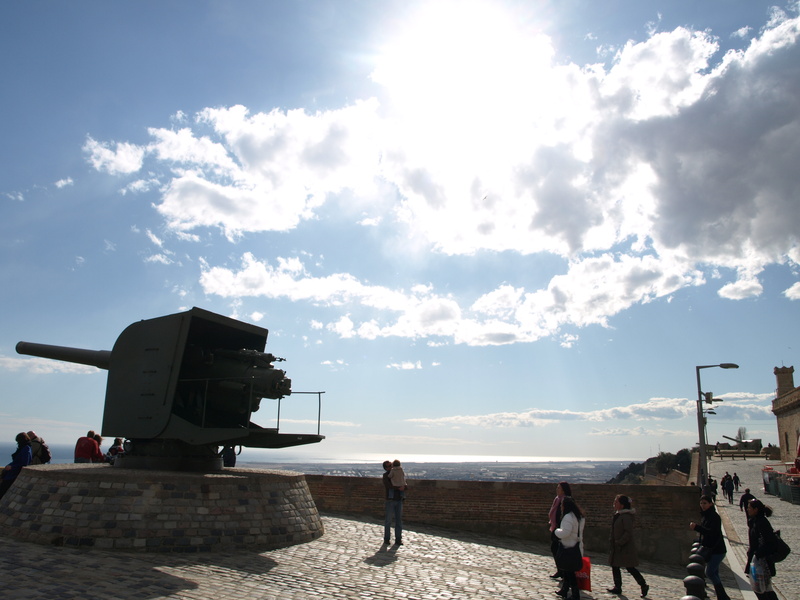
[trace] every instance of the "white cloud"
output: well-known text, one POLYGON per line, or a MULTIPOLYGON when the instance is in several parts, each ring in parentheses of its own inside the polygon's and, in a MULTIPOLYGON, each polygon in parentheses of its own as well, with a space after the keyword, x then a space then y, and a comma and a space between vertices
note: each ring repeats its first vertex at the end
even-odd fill
POLYGON ((387 365, 387 368, 398 370, 418 370, 423 368, 421 362, 422 361, 411 362, 413 361, 404 361, 399 363, 391 363, 387 365))
POLYGON ((94 168, 100 171, 104 171, 110 174, 127 174, 135 172, 141 168, 145 153, 145 149, 136 145, 124 142, 118 142, 111 144, 101 143, 88 136, 83 148, 84 152, 88 154, 88 159, 94 168))
POLYGON ((54 185, 58 188, 60 189, 64 187, 70 186, 74 184, 74 182, 71 178, 67 178, 61 179, 55 182, 54 185))
POLYGON ((793 284, 790 288, 786 289, 783 293, 788 299, 793 300, 800 300, 800 282, 793 284))
MULTIPOLYGON (((654 421, 677 420, 696 416, 697 407, 696 402, 683 398, 654 398, 644 403, 587 411, 579 411, 552 409, 531 409, 520 412, 506 412, 477 415, 456 415, 434 418, 419 418, 407 419, 408 422, 427 427, 462 427, 466 426, 482 428, 513 427, 545 427, 557 422, 572 421, 602 422, 613 421, 654 421)), ((774 420, 774 416, 771 411, 771 400, 774 396, 769 393, 755 397, 751 394, 726 394, 724 397, 726 405, 714 407, 718 415, 733 421, 774 420)), ((595 430, 597 435, 603 435, 602 430, 595 430)), ((626 426, 618 431, 630 431, 626 426)))
POLYGON ((510 281, 466 299, 431 290, 424 293, 371 285, 348 273, 312 274, 304 266, 270 265, 246 253, 239 269, 207 265, 200 279, 206 293, 228 297, 278 297, 339 307, 348 315, 326 326, 342 337, 439 337, 466 344, 511 344, 559 334, 564 326, 608 325, 609 318, 637 304, 671 296, 686 287, 704 285, 710 272, 720 273, 722 299, 743 299, 764 293, 759 278, 765 267, 797 259, 800 185, 794 158, 800 155, 800 21, 779 10, 747 48, 720 56, 714 35, 681 27, 660 33, 653 24, 648 38, 619 47, 608 67, 557 62, 551 40, 495 13, 451 12, 444 45, 436 6, 427 8, 432 19, 387 41, 372 78, 390 101, 381 106, 373 99, 328 111, 280 110, 252 113, 244 106, 203 109, 192 122, 179 113, 180 130, 150 128, 147 146, 87 139, 85 149, 94 168, 119 175, 138 171, 146 161, 167 172, 156 207, 172 231, 188 237, 201 228, 220 228, 232 242, 249 232, 289 231, 320 215, 323 204, 334 199, 363 216, 363 192, 381 181, 383 212, 359 221, 394 231, 411 246, 448 255, 473 255, 482 251, 557 255, 566 267, 537 290, 510 281))
POLYGON ((0 366, 3 370, 17 372, 22 371, 37 374, 50 374, 55 373, 78 374, 96 374, 104 371, 95 367, 37 357, 29 358, 15 358, 0 356, 0 366))

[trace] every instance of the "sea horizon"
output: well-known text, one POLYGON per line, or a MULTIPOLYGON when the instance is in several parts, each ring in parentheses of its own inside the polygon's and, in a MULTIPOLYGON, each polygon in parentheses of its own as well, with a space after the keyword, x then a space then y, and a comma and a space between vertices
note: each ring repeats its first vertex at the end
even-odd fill
MULTIPOLYGON (((263 464, 380 464, 385 460, 399 459, 405 464, 500 463, 534 463, 538 464, 559 463, 606 463, 611 462, 628 464, 645 462, 646 458, 616 457, 523 456, 507 455, 451 454, 426 454, 418 453, 393 455, 374 453, 347 453, 332 455, 320 452, 310 453, 299 452, 283 449, 242 448, 241 452, 237 457, 237 462, 263 464)), ((73 463, 74 444, 49 444, 54 464, 73 463)), ((0 462, 5 455, 7 461, 11 461, 11 455, 16 449, 16 444, 0 443, 0 462)), ((105 443, 101 449, 105 452, 108 448, 105 443)))

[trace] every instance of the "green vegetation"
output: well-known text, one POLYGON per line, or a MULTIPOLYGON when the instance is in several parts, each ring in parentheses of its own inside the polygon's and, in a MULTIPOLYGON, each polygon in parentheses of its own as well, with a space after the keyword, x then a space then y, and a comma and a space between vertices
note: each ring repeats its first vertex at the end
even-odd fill
POLYGON ((687 449, 682 449, 676 454, 661 452, 655 457, 651 457, 643 463, 632 463, 607 482, 609 484, 638 484, 643 483, 646 467, 654 468, 659 474, 664 474, 668 473, 672 470, 676 470, 688 474, 691 467, 691 450, 687 449))

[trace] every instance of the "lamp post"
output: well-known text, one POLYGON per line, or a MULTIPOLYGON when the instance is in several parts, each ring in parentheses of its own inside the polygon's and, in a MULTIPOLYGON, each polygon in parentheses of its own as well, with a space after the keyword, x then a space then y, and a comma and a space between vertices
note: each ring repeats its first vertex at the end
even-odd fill
POLYGON ((701 386, 700 369, 719 367, 725 369, 738 369, 739 365, 732 363, 720 363, 722 364, 696 366, 697 392, 698 392, 697 405, 697 413, 699 444, 700 460, 697 485, 698 484, 702 490, 706 485, 708 480, 708 465, 706 448, 707 444, 705 428, 705 419, 702 408, 704 397, 701 386))

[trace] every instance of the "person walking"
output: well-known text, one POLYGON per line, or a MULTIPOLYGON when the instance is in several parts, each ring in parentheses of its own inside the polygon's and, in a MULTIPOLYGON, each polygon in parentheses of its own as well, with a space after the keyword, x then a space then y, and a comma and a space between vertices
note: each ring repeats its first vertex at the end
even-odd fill
POLYGON ((632 507, 629 497, 622 495, 617 495, 613 501, 614 514, 612 520, 610 541, 611 547, 609 557, 609 562, 612 568, 614 587, 607 590, 611 594, 622 595, 622 583, 621 568, 625 568, 628 572, 640 586, 642 598, 646 597, 649 587, 641 573, 636 568, 639 564, 637 551, 633 534, 635 522, 635 511, 632 507))
POLYGON ((724 496, 729 500, 729 504, 733 504, 734 490, 734 485, 733 480, 729 475, 723 483, 723 488, 724 496))
POLYGON ((17 449, 12 455, 12 462, 5 466, 2 472, 0 483, 0 498, 2 498, 14 482, 19 475, 23 467, 28 466, 32 460, 32 452, 29 438, 25 432, 19 432, 15 439, 17 443, 17 449))
POLYGON ((558 564, 560 554, 556 555, 557 564, 564 577, 562 585, 557 594, 569 600, 580 600, 580 593, 576 573, 581 568, 582 558, 584 552, 583 543, 583 532, 585 524, 585 518, 583 512, 571 496, 564 496, 561 501, 561 520, 560 525, 554 532, 562 548, 567 549, 578 547, 580 553, 571 553, 575 560, 573 564, 558 564))
POLYGON ((726 547, 722 532, 721 516, 717 513, 712 498, 704 494, 700 499, 701 518, 700 523, 690 522, 690 528, 701 535, 702 553, 706 558, 706 575, 713 585, 718 600, 731 600, 723 587, 719 573, 719 568, 726 555, 726 547))
POLYGON ((738 492, 739 486, 741 482, 740 478, 739 477, 735 471, 732 478, 735 487, 735 491, 738 492))
MULTIPOLYGON (((557 484, 556 494, 548 514, 551 537, 551 550, 554 560, 558 549, 559 538, 554 533, 556 529, 560 526, 561 518, 561 502, 565 496, 571 496, 571 490, 570 486, 567 482, 563 481, 557 484)), ((563 574, 556 564, 556 571, 550 577, 554 579, 562 578, 563 574)))
POLYGON ((741 497, 739 502, 740 510, 745 512, 746 521, 749 529, 751 520, 747 508, 750 501, 756 499, 754 495, 750 493, 750 488, 745 488, 745 490, 741 497))
POLYGON ((402 522, 403 502, 406 494, 395 493, 394 487, 391 480, 393 465, 391 461, 386 460, 383 463, 384 472, 382 477, 385 490, 385 510, 384 533, 384 544, 389 544, 392 521, 394 517, 395 533, 395 545, 402 545, 403 526, 402 522))
POLYGON ((768 519, 773 513, 771 507, 765 505, 759 500, 754 499, 748 503, 747 508, 749 523, 747 561, 745 572, 749 575, 752 589, 759 600, 778 600, 778 596, 772 587, 771 579, 776 575, 775 563, 769 557, 773 550, 776 535, 768 519))

